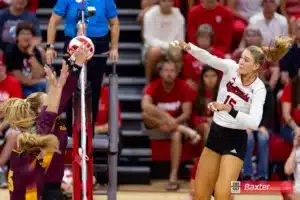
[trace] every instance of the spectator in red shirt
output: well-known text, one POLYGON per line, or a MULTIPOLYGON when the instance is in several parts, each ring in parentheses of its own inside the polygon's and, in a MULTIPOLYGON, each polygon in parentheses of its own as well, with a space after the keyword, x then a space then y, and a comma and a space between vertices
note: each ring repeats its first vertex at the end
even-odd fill
POLYGON ((282 108, 282 114, 283 118, 282 122, 285 124, 281 127, 280 131, 280 135, 286 140, 292 144, 293 144, 293 139, 295 135, 299 136, 300 134, 300 81, 300 67, 298 70, 298 76, 294 77, 291 82, 287 84, 284 88, 281 98, 282 108))
MULTIPOLYGON (((101 91, 101 97, 99 101, 99 106, 97 118, 95 126, 95 137, 107 137, 109 129, 109 87, 105 85, 103 85, 101 91)), ((94 155, 96 164, 106 164, 107 162, 107 157, 106 153, 102 152, 94 152, 94 155), (101 160, 97 161, 97 158, 101 158, 101 160)), ((98 184, 107 184, 108 182, 108 176, 106 172, 96 172, 95 175, 95 179, 97 180, 98 184)), ((121 115, 120 102, 119 105, 118 113, 119 131, 121 127, 121 115)), ((121 143, 119 139, 119 152, 121 152, 121 143)), ((121 140, 121 134, 120 132, 119 137, 121 140)))
POLYGON ((233 31, 233 15, 231 11, 224 6, 220 4, 215 0, 203 0, 203 4, 195 6, 189 11, 188 16, 187 22, 188 26, 188 38, 189 42, 196 44, 196 33, 199 25, 204 24, 210 24, 213 28, 215 36, 213 42, 213 46, 224 53, 228 53, 230 51, 233 31))
MULTIPOLYGON (((202 70, 204 66, 204 64, 196 59, 191 55, 189 54, 185 54, 184 59, 184 65, 182 73, 182 78, 187 82, 190 87, 197 90, 198 84, 200 82, 200 78, 202 70)), ((224 54, 217 49, 213 47, 212 46, 212 42, 214 38, 214 33, 211 26, 208 24, 201 24, 198 29, 196 34, 197 42, 197 46, 201 48, 206 50, 217 57, 224 58, 224 54)))
MULTIPOLYGON (((13 97, 18 98, 23 98, 22 92, 21 85, 18 80, 14 77, 10 75, 7 75, 6 70, 6 65, 2 56, 0 56, 0 103, 5 101, 8 99, 13 97)), ((3 132, 5 132, 9 125, 10 124, 4 123, 3 122, 0 126, 0 135, 4 135, 3 132)))
MULTIPOLYGON (((234 51, 232 55, 232 59, 238 62, 241 56, 244 49, 250 46, 262 46, 262 36, 260 30, 254 28, 250 28, 248 27, 245 32, 244 35, 243 43, 245 44, 245 48, 240 48, 234 51)), ((273 89, 275 88, 277 84, 280 77, 280 71, 279 64, 280 63, 276 62, 265 61, 263 66, 261 67, 260 74, 260 78, 264 81, 268 82, 268 85, 273 89)))
POLYGON ((145 126, 149 129, 148 132, 150 136, 150 139, 171 139, 171 171, 168 184, 166 189, 174 191, 179 189, 178 178, 178 171, 180 163, 182 144, 182 133, 192 139, 192 142, 195 143, 199 141, 200 137, 197 132, 187 127, 182 125, 185 121, 189 120, 192 110, 193 93, 185 81, 178 79, 178 70, 176 64, 171 61, 165 60, 159 65, 160 69, 159 69, 161 78, 150 83, 146 86, 142 103, 142 109, 145 126))

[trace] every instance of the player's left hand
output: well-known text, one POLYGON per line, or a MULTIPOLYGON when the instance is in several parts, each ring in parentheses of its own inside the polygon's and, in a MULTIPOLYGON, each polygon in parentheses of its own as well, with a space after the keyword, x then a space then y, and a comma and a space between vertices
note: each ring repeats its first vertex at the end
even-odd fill
POLYGON ((265 128, 267 127, 261 126, 260 125, 259 129, 258 129, 260 134, 267 138, 269 138, 269 131, 265 128))
POLYGON ((212 102, 208 104, 208 109, 212 111, 213 112, 227 111, 228 112, 230 111, 231 107, 225 104, 218 102, 212 102))
POLYGON ((111 50, 105 53, 104 54, 104 55, 108 55, 109 57, 112 61, 113 63, 114 61, 114 63, 118 61, 119 57, 118 49, 116 48, 111 48, 113 49, 109 49, 111 50))
POLYGON ((62 88, 64 86, 69 75, 69 70, 68 66, 65 61, 63 61, 62 66, 61 73, 58 79, 57 80, 56 72, 51 70, 50 67, 46 65, 44 68, 45 69, 46 77, 48 80, 50 88, 51 87, 58 88, 62 88))

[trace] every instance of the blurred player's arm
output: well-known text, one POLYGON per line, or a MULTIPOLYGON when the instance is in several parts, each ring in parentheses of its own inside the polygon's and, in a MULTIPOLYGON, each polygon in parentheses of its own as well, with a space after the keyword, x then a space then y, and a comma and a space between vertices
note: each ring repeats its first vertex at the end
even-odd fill
POLYGON ((53 12, 50 18, 47 31, 47 43, 49 44, 53 44, 55 42, 57 26, 59 25, 62 19, 62 16, 58 15, 57 14, 53 12))
POLYGON ((2 121, 1 125, 0 123, 0 135, 4 136, 3 135, 3 131, 7 129, 9 126, 9 122, 5 121, 2 121))
POLYGON ((120 25, 118 17, 115 17, 111 19, 110 18, 109 23, 111 35, 111 48, 114 49, 118 49, 119 38, 120 32, 120 25))
POLYGON ((6 142, 1 152, 0 157, 0 166, 2 166, 6 164, 10 157, 12 150, 12 149, 16 148, 17 138, 18 133, 14 130, 10 130, 10 132, 7 137, 6 142))
POLYGON ((271 76, 269 81, 269 85, 274 89, 276 87, 277 83, 280 78, 280 69, 278 65, 276 64, 270 67, 271 76))
POLYGON ((32 77, 37 79, 41 79, 45 77, 45 73, 43 67, 43 66, 38 60, 35 56, 31 56, 28 61, 30 64, 32 73, 32 77))
POLYGON ((37 84, 40 80, 41 79, 35 79, 30 76, 28 76, 22 75, 24 74, 20 71, 22 70, 14 70, 11 72, 14 77, 17 78, 22 85, 26 85, 29 86, 37 84))
POLYGON ((292 117, 293 116, 291 116, 292 104, 288 102, 282 102, 282 115, 288 126, 294 130, 295 130, 299 127, 292 117))
POLYGON ((294 171, 296 167, 296 148, 293 148, 293 149, 290 155, 285 164, 284 169, 284 170, 287 175, 292 175, 290 174, 294 173, 294 171))

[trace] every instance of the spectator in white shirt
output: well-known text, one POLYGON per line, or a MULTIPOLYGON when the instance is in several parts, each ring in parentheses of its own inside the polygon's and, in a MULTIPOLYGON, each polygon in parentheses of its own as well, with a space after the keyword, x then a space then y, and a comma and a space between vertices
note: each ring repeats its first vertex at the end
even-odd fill
POLYGON ((151 81, 152 72, 153 70, 161 59, 166 53, 169 47, 169 43, 175 40, 180 39, 185 39, 185 21, 183 16, 178 8, 173 8, 174 0, 159 0, 159 3, 148 10, 144 16, 144 27, 143 36, 145 44, 144 45, 145 63, 147 83, 151 81))
POLYGON ((288 23, 286 18, 282 15, 276 12, 277 9, 280 4, 280 0, 263 0, 262 4, 263 8, 262 12, 259 13, 251 17, 249 21, 249 26, 252 28, 259 29, 262 34, 263 39, 262 44, 265 45, 270 45, 271 42, 273 42, 275 37, 281 35, 288 35, 288 23))

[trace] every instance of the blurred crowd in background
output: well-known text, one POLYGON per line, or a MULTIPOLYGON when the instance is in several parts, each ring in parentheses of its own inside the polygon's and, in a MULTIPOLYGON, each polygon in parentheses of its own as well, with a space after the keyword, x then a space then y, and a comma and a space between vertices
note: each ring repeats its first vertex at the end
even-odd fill
MULTIPOLYGON (((215 101, 222 73, 186 54, 177 49, 169 47, 169 43, 175 40, 186 40, 220 58, 232 59, 238 62, 242 51, 250 45, 263 46, 273 45, 276 36, 287 35, 294 37, 295 41, 289 51, 280 61, 275 63, 266 61, 260 72, 260 77, 267 85, 268 93, 262 122, 258 130, 248 130, 248 150, 244 165, 243 180, 257 179, 262 180, 270 179, 268 171, 268 149, 270 138, 276 134, 291 146, 293 142, 293 135, 300 132, 300 5, 300 0, 162 0, 141 0, 141 9, 137 21, 142 27, 141 36, 143 40, 142 56, 141 60, 145 68, 146 85, 142 102, 142 110, 146 128, 169 134, 150 133, 150 137, 167 137, 171 139, 171 164, 170 183, 176 182, 182 149, 182 134, 175 132, 172 128, 159 123, 150 125, 147 121, 151 115, 147 103, 162 110, 161 116, 155 116, 162 121, 185 125, 187 133, 192 135, 194 131, 201 136, 201 141, 196 144, 195 159, 200 156, 201 149, 209 132, 212 115, 207 109, 207 103, 215 101), (256 174, 252 167, 252 152, 256 145, 258 161, 256 174), (299 126, 293 129, 286 124, 292 118, 299 126)), ((1 8, 0 15, 0 103, 11 97, 25 98, 35 92, 47 92, 47 84, 43 67, 45 63, 45 47, 43 47, 39 20, 35 14, 38 7, 38 0, 5 0, 0 3, 1 8)), ((107 133, 108 114, 108 100, 100 100, 99 113, 99 120, 96 124, 96 133, 107 133)), ((103 91, 101 99, 108 98, 107 86, 103 91)), ((6 127, 0 127, 0 135, 5 136, 6 127)), ((169 190, 178 189, 178 185, 170 184, 169 190)))

